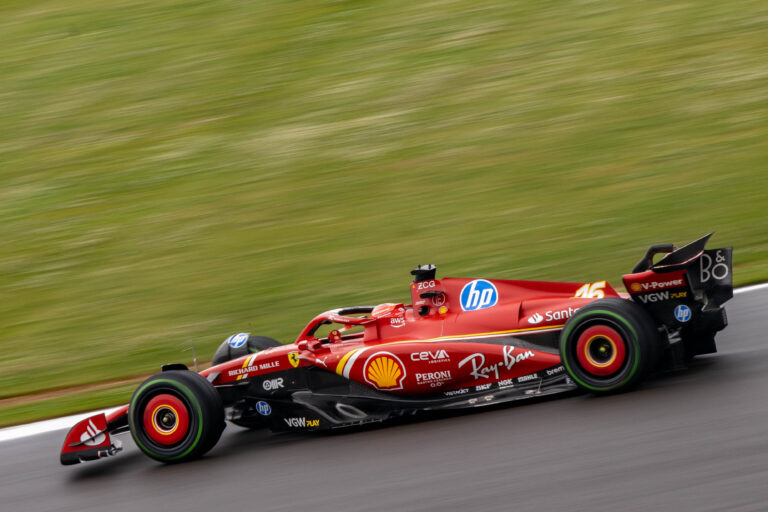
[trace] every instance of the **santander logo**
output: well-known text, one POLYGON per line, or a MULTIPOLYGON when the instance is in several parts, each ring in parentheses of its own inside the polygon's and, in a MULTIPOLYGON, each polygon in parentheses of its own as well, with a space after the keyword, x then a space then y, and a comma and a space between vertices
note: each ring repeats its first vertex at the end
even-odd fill
POLYGON ((557 310, 547 310, 543 315, 538 312, 535 313, 528 318, 528 324, 537 325, 543 321, 550 322, 558 321, 562 322, 570 318, 577 312, 579 308, 574 308, 569 306, 567 309, 557 310))
POLYGON ((542 322, 544 318, 541 314, 537 313, 535 313, 530 317, 528 319, 528 323, 535 325, 540 323, 542 322))

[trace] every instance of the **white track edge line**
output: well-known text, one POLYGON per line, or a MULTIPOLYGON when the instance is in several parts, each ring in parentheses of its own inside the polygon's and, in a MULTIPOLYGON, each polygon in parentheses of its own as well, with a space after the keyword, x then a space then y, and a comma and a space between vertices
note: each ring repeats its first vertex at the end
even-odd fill
MULTIPOLYGON (((115 407, 109 409, 89 412, 22 425, 14 426, 0 429, 0 442, 18 439, 44 433, 60 430, 74 426, 77 422, 99 413, 103 412, 108 414, 119 407, 115 407)), ((766 289, 768 289, 768 283, 763 283, 738 288, 734 290, 734 295, 738 295, 766 289)))
POLYGON ((24 425, 19 425, 0 429, 0 442, 7 441, 68 428, 72 427, 78 422, 91 416, 101 413, 109 414, 120 407, 114 407, 108 409, 89 412, 47 420, 37 422, 24 425))
POLYGON ((762 283, 760 284, 750 285, 734 289, 734 295, 745 293, 749 293, 750 292, 768 288, 768 283, 762 283))

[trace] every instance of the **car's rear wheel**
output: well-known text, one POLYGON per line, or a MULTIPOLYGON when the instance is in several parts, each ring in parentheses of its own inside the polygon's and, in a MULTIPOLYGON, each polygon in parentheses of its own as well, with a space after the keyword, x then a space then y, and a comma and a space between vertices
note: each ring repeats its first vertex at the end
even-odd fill
POLYGON ((661 337, 650 315, 637 304, 620 298, 606 298, 591 303, 579 309, 567 322, 561 334, 560 345, 560 354, 567 372, 577 385, 596 394, 613 393, 627 390, 640 383, 656 367, 661 337))
POLYGON ((182 370, 175 370, 161 373, 149 378, 138 387, 131 400, 128 413, 128 417, 131 434, 138 447, 147 455, 157 460, 168 463, 180 462, 200 457, 213 447, 219 439, 224 427, 224 410, 221 398, 215 388, 203 377, 196 373, 182 370))
POLYGON ((215 365, 270 348, 281 346, 280 342, 272 338, 264 336, 250 336, 246 334, 238 334, 228 338, 219 346, 214 355, 211 363, 215 365), (242 335, 242 339, 237 337, 242 335))

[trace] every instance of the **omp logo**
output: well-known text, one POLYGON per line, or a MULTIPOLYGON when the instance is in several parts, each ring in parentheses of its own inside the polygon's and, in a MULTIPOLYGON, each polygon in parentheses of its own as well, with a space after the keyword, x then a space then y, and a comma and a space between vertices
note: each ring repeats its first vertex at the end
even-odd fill
POLYGON ((275 390, 279 389, 284 388, 284 382, 283 378, 277 378, 273 379, 264 380, 262 385, 264 390, 269 391, 275 390))
POLYGON ((402 384, 405 377, 405 369, 403 363, 394 355, 388 352, 378 352, 370 357, 366 362, 363 369, 364 379, 378 389, 385 390, 391 390, 402 389, 402 384))
POLYGON ((538 313, 533 313, 535 314, 528 318, 528 323, 535 325, 540 323, 544 320, 542 315, 538 313))
POLYGON ((461 306, 464 311, 473 311, 492 307, 496 305, 498 300, 498 293, 496 287, 488 280, 474 280, 466 284, 462 289, 460 296, 460 300, 461 306))
POLYGON ((227 339, 229 346, 233 348, 239 348, 243 346, 247 342, 249 335, 248 333, 240 333, 231 336, 227 339))

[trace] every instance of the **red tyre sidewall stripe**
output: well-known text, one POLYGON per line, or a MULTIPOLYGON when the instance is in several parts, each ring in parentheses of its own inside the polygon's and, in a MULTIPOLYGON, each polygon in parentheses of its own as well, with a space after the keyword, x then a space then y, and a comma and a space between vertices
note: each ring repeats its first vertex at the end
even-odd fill
POLYGON ((147 436, 155 442, 161 445, 170 446, 175 444, 183 440, 189 429, 189 425, 190 421, 187 407, 182 400, 175 396, 170 394, 161 394, 152 398, 147 404, 144 409, 142 420, 144 430, 147 436), (175 414, 176 422, 174 426, 168 429, 164 428, 157 423, 158 416, 165 410, 169 410, 175 414))
POLYGON ((626 358, 626 345, 624 340, 620 333, 613 328, 603 325, 597 325, 588 328, 581 333, 577 341, 576 350, 576 354, 581 367, 590 374, 603 377, 613 374, 619 370, 625 362, 626 358), (598 364, 588 355, 588 351, 590 344, 602 339, 607 339, 613 345, 614 351, 614 357, 606 364, 598 364))

